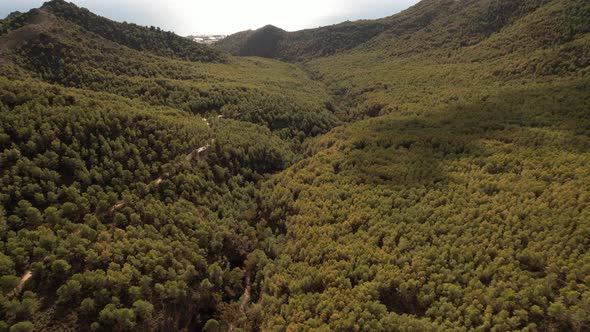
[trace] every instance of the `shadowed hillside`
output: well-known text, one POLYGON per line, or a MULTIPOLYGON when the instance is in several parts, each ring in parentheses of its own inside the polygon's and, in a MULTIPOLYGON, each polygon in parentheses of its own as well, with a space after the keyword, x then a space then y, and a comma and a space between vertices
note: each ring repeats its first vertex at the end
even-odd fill
POLYGON ((5 64, 3 71, 9 76, 18 78, 24 75, 60 85, 112 93, 129 98, 137 98, 156 106, 171 106, 192 113, 206 115, 216 114, 252 120, 259 124, 270 126, 284 138, 301 142, 307 137, 324 133, 337 122, 330 109, 331 101, 318 84, 310 81, 302 71, 292 66, 274 61, 230 59, 216 50, 195 43, 175 35, 148 28, 112 22, 62 1, 52 1, 39 8, 11 19, 0 38, 0 48, 5 64), (218 59, 212 63, 184 61, 183 51, 196 56, 201 50, 208 60, 218 59), (145 47, 157 47, 158 53, 145 47), (183 45, 188 47, 175 49, 183 45))
POLYGON ((220 41, 218 47, 236 55, 245 56, 259 56, 269 58, 276 58, 280 56, 278 53, 278 45, 285 37, 289 33, 272 25, 268 25, 255 31, 250 30, 238 33, 227 37, 220 41))

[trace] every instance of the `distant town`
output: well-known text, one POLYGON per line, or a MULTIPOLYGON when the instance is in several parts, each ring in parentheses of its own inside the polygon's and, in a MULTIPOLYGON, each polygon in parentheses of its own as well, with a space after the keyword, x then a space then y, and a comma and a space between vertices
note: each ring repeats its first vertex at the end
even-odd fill
POLYGON ((193 41, 201 44, 212 45, 225 38, 227 36, 225 35, 197 35, 193 36, 188 36, 189 39, 193 40, 193 41))

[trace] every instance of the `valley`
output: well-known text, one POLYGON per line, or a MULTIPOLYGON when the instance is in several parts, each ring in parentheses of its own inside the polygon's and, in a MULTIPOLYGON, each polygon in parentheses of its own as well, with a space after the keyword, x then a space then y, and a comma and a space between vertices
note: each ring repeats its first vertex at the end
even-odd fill
POLYGON ((590 327, 590 6, 585 0, 425 0, 394 16, 292 32, 269 26, 228 36, 210 47, 156 28, 112 21, 63 0, 53 0, 29 12, 10 15, 0 23, 0 331, 586 331, 590 327))

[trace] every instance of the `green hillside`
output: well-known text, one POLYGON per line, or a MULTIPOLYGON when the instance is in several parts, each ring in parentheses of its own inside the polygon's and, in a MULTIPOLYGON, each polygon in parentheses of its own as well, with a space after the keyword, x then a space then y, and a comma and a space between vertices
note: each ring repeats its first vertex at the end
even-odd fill
MULTIPOLYGON (((330 110, 331 100, 320 85, 309 80, 303 71, 291 65, 260 59, 246 59, 226 58, 224 63, 197 63, 164 57, 127 47, 126 41, 119 41, 117 35, 131 36, 135 34, 151 40, 152 29, 120 24, 96 17, 96 22, 111 23, 122 30, 113 37, 106 34, 114 29, 97 23, 89 28, 75 23, 80 20, 87 22, 88 11, 56 1, 47 4, 41 9, 24 14, 14 20, 30 23, 0 35, 0 53, 5 43, 4 51, 11 60, 3 69, 7 76, 16 79, 25 76, 61 85, 117 94, 132 99, 139 99, 153 105, 174 107, 187 112, 204 115, 213 114, 248 120, 271 127, 283 137, 302 141, 307 137, 324 133, 338 122, 330 110), (61 6, 77 14, 80 18, 73 18, 71 12, 65 19, 52 8, 61 6)), ((210 56, 220 53, 207 47, 210 56)), ((184 38, 175 36, 179 41, 192 43, 184 38)))
POLYGON ((290 61, 303 61, 345 52, 357 48, 369 49, 387 48, 388 54, 395 56, 405 56, 431 50, 453 50, 471 45, 475 45, 519 20, 539 11, 551 10, 558 6, 568 6, 568 12, 556 12, 557 15, 535 23, 543 25, 536 32, 540 34, 549 29, 547 37, 560 33, 559 38, 569 38, 577 33, 587 32, 587 4, 582 1, 571 1, 529 0, 523 1, 495 0, 462 1, 450 0, 423 0, 406 11, 383 19, 348 22, 320 28, 278 34, 274 31, 265 27, 255 31, 247 31, 230 36, 216 46, 236 55, 254 55, 275 58, 290 61), (571 21, 562 20, 571 17, 577 17, 571 21))
POLYGON ((263 330, 346 330, 389 331, 401 329, 425 331, 476 329, 519 330, 565 330, 582 331, 588 328, 590 255, 589 251, 590 125, 587 106, 590 101, 590 78, 496 88, 495 93, 440 105, 422 113, 397 112, 334 130, 313 145, 314 156, 299 163, 266 184, 264 216, 274 228, 283 230, 278 257, 263 270, 259 303, 251 309, 263 323, 263 330))
POLYGON ((337 102, 338 116, 349 121, 374 118, 337 128, 317 141, 308 149, 310 157, 270 180, 263 195, 268 202, 261 216, 280 232, 278 256, 259 275, 261 285, 258 302, 250 308, 264 330, 360 330, 371 331, 414 330, 586 330, 589 326, 588 215, 590 125, 588 114, 590 100, 589 5, 583 1, 470 1, 424 1, 404 12, 384 20, 352 22, 332 27, 291 33, 282 42, 286 53, 277 50, 278 58, 301 61, 314 78, 323 82, 337 102), (370 35, 361 44, 349 39, 340 46, 333 30, 346 28, 370 35), (327 50, 304 46, 322 39, 327 50))
MULTIPOLYGON (((476 1, 470 3, 474 16, 455 34, 440 16, 407 37, 392 30, 351 51, 309 60, 303 65, 317 79, 323 81, 338 103, 341 118, 351 121, 367 119, 335 129, 310 145, 309 157, 267 182, 263 191, 267 203, 262 215, 280 233, 277 258, 261 272, 260 300, 251 309, 264 330, 412 331, 467 330, 583 331, 590 328, 590 264, 590 214, 588 190, 590 186, 590 116, 589 5, 583 1, 524 2, 514 9, 514 2, 476 1), (478 8, 490 8, 483 17, 478 8)), ((454 4, 436 11, 452 13, 459 10, 454 4)), ((395 22, 412 13, 414 8, 390 19, 395 22)), ((418 6, 435 5, 425 1, 418 6)))
POLYGON ((270 174, 281 171, 300 158, 305 140, 326 132, 339 122, 333 113, 331 98, 298 67, 266 59, 237 59, 162 31, 109 21, 63 1, 53 1, 27 13, 14 13, 2 21, 0 36, 0 207, 1 265, 0 330, 22 328, 49 331, 78 330, 159 330, 200 329, 233 312, 245 290, 244 275, 249 273, 245 265, 258 248, 272 247, 268 228, 256 221, 258 183, 270 174))
POLYGON ((584 0, 425 0, 394 16, 295 32, 271 26, 230 36, 211 49, 158 29, 110 21, 68 3, 55 0, 27 13, 13 13, 0 23, 0 331, 590 331, 590 5, 584 0))
POLYGON ((177 329, 186 326, 203 326, 212 314, 233 300, 237 300, 242 289, 243 262, 252 249, 257 247, 256 229, 260 229, 245 211, 256 210, 256 180, 266 173, 279 170, 290 164, 294 157, 287 144, 264 128, 228 120, 211 120, 211 129, 202 119, 167 108, 157 109, 144 104, 108 95, 38 83, 33 81, 13 82, 1 79, 0 164, 2 171, 0 186, 2 254, 2 319, 11 322, 31 319, 38 330, 93 329, 99 325, 101 330, 145 328, 177 329), (25 271, 31 271, 33 276, 17 298, 12 291, 25 271), (203 147, 208 148, 201 154, 194 152, 203 147))
POLYGON ((252 30, 241 32, 223 39, 216 45, 220 48, 240 56, 257 56, 269 58, 273 58, 280 57, 278 50, 279 43, 289 34, 285 31, 272 25, 268 25, 257 30, 253 31, 252 30))

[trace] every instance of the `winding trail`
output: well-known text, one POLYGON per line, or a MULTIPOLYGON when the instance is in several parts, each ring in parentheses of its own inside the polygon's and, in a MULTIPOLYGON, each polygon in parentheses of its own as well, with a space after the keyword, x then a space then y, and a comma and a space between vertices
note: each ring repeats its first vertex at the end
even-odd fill
POLYGON ((21 291, 27 281, 33 277, 33 275, 32 271, 28 270, 23 275, 18 285, 13 289, 9 295, 9 297, 12 297, 18 295, 21 291))
MULTIPOLYGON (((179 161, 175 165, 175 172, 177 172, 182 166, 192 162, 194 160, 201 160, 205 158, 207 152, 215 141, 215 139, 210 139, 210 142, 193 150, 187 154, 185 158, 179 161)), ((251 298, 251 270, 247 270, 245 273, 244 285, 244 290, 240 299, 239 311, 242 316, 246 318, 246 308, 250 302, 251 298)), ((164 180, 172 175, 168 172, 162 174, 156 179, 151 182, 158 187, 164 180)), ((126 203, 121 201, 112 206, 110 210, 111 214, 121 209, 126 206, 126 203)), ((235 331, 234 323, 233 321, 229 326, 228 331, 235 331)), ((211 125, 208 119, 202 118, 205 123, 210 130, 211 125)), ((21 281, 22 284, 32 276, 32 273, 25 281, 21 281)), ((217 118, 222 119, 224 115, 219 115, 217 118)))
POLYGON ((251 272, 249 269, 246 273, 245 278, 245 287, 240 304, 240 311, 244 317, 246 315, 245 310, 246 306, 249 304, 251 296, 251 272))
MULTIPOLYGON (((193 150, 188 154, 187 154, 185 158, 176 163, 175 168, 176 168, 175 172, 186 163, 190 163, 194 160, 199 160, 203 159, 206 153, 211 147, 211 145, 216 141, 213 139, 211 139, 210 143, 200 147, 193 150)), ((161 184, 163 180, 171 176, 170 172, 166 172, 159 176, 158 178, 151 182, 152 183, 157 186, 161 184)))
MULTIPOLYGON (((175 164, 175 174, 184 164, 191 163, 195 160, 201 160, 205 158, 207 152, 212 146, 216 139, 210 139, 209 143, 203 146, 197 148, 188 153, 184 159, 182 159, 175 164)), ((153 184, 157 187, 166 179, 173 175, 169 172, 165 172, 159 176, 159 177, 147 184, 153 184)), ((119 201, 109 209, 111 215, 117 211, 125 207, 126 203, 123 201, 119 201)), ((208 119, 202 117, 202 119, 206 124, 208 129, 210 129, 211 125, 208 119)))
MULTIPOLYGON (((245 283, 244 291, 241 297, 239 309, 240 313, 243 318, 247 318, 246 308, 249 303, 250 303, 251 295, 251 271, 247 270, 245 274, 245 278, 244 285, 245 283)), ((234 331, 235 329, 235 322, 230 322, 228 328, 229 331, 234 331)))
MULTIPOLYGON (((183 164, 191 162, 196 159, 196 160, 200 160, 204 158, 205 153, 211 148, 211 145, 216 141, 212 138, 209 143, 203 146, 197 148, 193 150, 182 160, 176 163, 175 168, 176 166, 176 172, 183 164)), ((161 184, 164 179, 170 177, 170 173, 166 172, 153 181, 151 182, 157 186, 161 184)), ((208 129, 210 129, 211 125, 208 119, 202 117, 202 119, 206 124, 208 129)))

